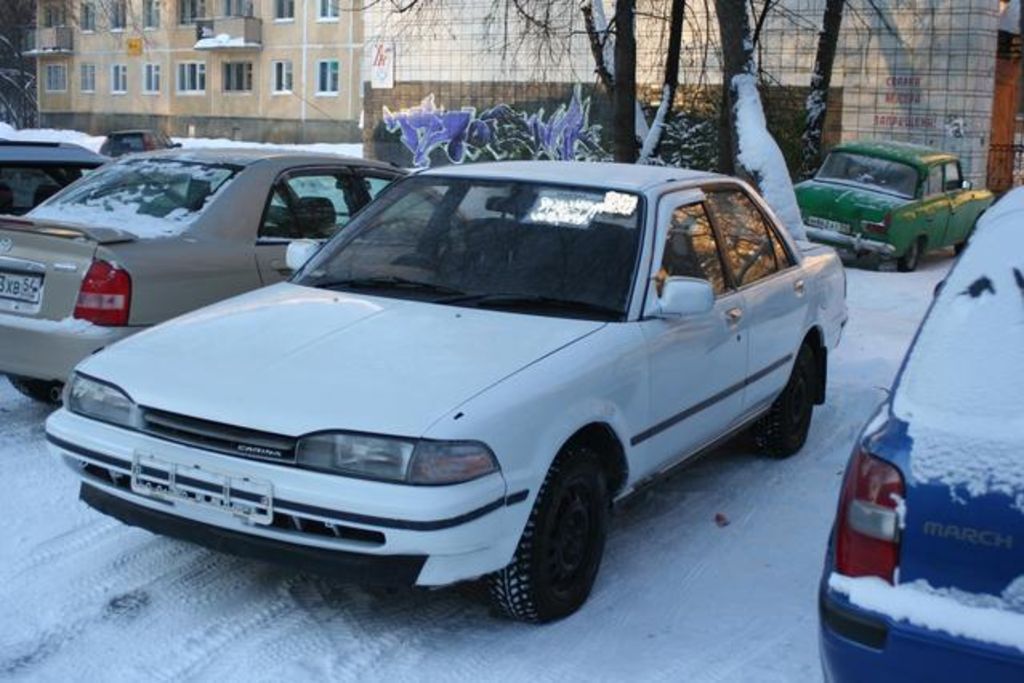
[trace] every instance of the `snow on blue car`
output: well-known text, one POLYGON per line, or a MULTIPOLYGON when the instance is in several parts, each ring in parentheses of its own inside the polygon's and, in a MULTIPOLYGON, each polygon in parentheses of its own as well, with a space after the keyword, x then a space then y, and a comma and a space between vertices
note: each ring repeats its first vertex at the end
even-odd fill
POLYGON ((820 588, 820 643, 825 679, 832 682, 857 681, 1024 681, 1024 229, 1024 189, 1017 189, 985 214, 971 243, 936 297, 898 376, 891 397, 867 427, 847 467, 820 588))

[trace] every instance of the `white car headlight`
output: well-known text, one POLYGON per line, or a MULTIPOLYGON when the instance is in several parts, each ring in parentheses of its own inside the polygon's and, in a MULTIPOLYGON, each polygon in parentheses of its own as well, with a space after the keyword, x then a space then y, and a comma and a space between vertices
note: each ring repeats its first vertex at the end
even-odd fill
POLYGON ((66 391, 65 404, 71 412, 87 417, 121 426, 135 428, 139 423, 139 412, 137 406, 126 393, 112 385, 75 373, 66 391))
POLYGON ((497 461, 488 447, 476 442, 448 442, 416 441, 390 437, 339 432, 310 435, 299 440, 296 452, 296 463, 302 467, 346 475, 411 484, 452 484, 468 481, 498 470, 497 461))

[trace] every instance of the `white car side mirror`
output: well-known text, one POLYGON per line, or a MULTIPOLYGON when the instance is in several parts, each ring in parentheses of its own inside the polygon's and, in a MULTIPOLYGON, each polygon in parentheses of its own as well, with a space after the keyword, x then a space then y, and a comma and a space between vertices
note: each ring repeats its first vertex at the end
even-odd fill
POLYGON ((313 256, 321 247, 321 243, 314 240, 305 239, 293 240, 288 246, 286 253, 286 264, 288 268, 294 272, 302 268, 313 256))
POLYGON ((679 317, 703 314, 711 311, 714 306, 715 296, 713 288, 708 281, 689 277, 670 277, 664 282, 658 302, 656 317, 679 317))

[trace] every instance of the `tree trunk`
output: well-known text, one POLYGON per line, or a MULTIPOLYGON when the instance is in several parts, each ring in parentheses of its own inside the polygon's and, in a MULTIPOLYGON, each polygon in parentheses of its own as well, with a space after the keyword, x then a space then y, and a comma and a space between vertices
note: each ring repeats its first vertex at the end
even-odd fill
POLYGON ((722 103, 719 121, 719 171, 726 174, 735 175, 738 169, 737 156, 739 152, 736 125, 736 95, 733 84, 734 77, 746 73, 752 62, 752 48, 747 3, 743 0, 715 0, 715 8, 719 26, 723 65, 722 96, 722 103))
POLYGON ((845 0, 827 0, 823 20, 822 29, 819 35, 815 64, 806 105, 806 122, 802 140, 802 157, 801 176, 807 178, 816 171, 822 160, 822 139, 827 110, 827 102, 840 31, 845 0))
POLYGON ((665 126, 672 109, 678 84, 679 67, 681 56, 682 35, 686 5, 686 0, 672 0, 672 5, 669 30, 669 42, 666 57, 664 82, 661 102, 640 153, 640 161, 645 162, 656 155, 662 139, 665 126))
POLYGON ((637 158, 636 117, 636 48, 635 25, 635 0, 617 0, 615 8, 615 56, 613 106, 613 152, 615 161, 626 163, 634 163, 637 158))

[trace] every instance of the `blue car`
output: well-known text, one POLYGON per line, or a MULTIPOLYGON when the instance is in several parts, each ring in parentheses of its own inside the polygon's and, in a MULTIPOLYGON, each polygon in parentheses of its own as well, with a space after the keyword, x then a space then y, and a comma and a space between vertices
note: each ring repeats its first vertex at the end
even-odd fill
POLYGON ((819 589, 820 649, 826 681, 1024 683, 1024 229, 1024 188, 1006 196, 984 215, 968 248, 942 284, 902 366, 889 398, 866 428, 848 464, 819 589))

